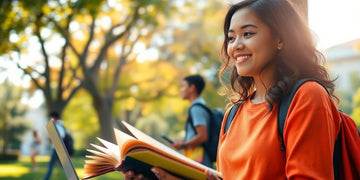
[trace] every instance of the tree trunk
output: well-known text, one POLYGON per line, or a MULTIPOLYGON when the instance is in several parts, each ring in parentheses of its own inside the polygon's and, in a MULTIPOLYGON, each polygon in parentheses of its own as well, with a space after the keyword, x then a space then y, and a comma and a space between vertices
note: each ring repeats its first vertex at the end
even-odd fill
POLYGON ((112 142, 116 144, 115 139, 114 132, 113 128, 114 128, 111 114, 113 105, 113 101, 109 99, 105 98, 104 99, 100 98, 97 98, 93 100, 93 101, 95 109, 97 112, 100 128, 101 138, 102 138, 110 142, 112 142))
POLYGON ((3 136, 2 141, 3 139, 3 145, 1 154, 4 155, 7 153, 7 149, 8 141, 7 133, 5 132, 8 132, 4 130, 2 133, 2 138, 3 136))

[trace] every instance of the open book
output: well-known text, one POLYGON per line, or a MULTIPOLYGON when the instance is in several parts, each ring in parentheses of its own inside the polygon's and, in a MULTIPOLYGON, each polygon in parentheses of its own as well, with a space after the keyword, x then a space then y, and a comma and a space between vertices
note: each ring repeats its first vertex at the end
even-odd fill
POLYGON ((87 155, 86 158, 84 168, 86 176, 84 179, 88 179, 94 177, 113 171, 120 171, 125 172, 132 169, 136 174, 140 173, 151 179, 157 179, 150 169, 153 167, 159 167, 176 176, 185 179, 206 179, 205 172, 207 170, 213 172, 216 176, 221 177, 221 174, 217 171, 188 158, 171 148, 163 144, 149 136, 127 123, 123 121, 123 125, 127 128, 128 132, 126 133, 114 128, 114 131, 117 144, 114 144, 100 138, 97 138, 103 146, 92 144, 90 145, 95 148, 86 150, 93 155, 87 155))

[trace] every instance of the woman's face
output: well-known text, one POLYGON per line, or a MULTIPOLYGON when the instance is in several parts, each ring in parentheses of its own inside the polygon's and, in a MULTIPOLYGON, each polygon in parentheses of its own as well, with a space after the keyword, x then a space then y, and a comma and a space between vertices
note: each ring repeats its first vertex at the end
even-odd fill
POLYGON ((270 29, 266 24, 261 21, 253 11, 248 8, 244 8, 239 10, 234 13, 231 19, 229 28, 228 33, 227 46, 227 52, 229 56, 231 61, 233 61, 237 70, 238 75, 252 77, 256 78, 263 71, 269 71, 274 72, 275 68, 270 62, 273 58, 281 45, 280 40, 272 35, 270 29))

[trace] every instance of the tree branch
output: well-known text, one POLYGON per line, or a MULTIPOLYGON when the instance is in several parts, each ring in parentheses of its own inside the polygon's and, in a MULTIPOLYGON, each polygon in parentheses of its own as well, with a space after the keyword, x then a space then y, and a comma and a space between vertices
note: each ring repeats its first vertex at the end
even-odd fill
MULTIPOLYGON (((45 48, 45 42, 41 36, 40 31, 40 26, 41 28, 40 22, 41 24, 40 18, 42 17, 37 17, 35 24, 35 34, 38 38, 41 46, 41 51, 44 57, 45 65, 45 69, 43 73, 41 74, 45 77, 45 87, 43 87, 44 94, 46 98, 47 99, 51 100, 51 95, 50 88, 51 90, 50 83, 50 78, 51 80, 50 72, 49 59, 48 54, 45 48)), ((31 74, 30 76, 32 77, 31 74)))
POLYGON ((111 37, 112 37, 112 38, 106 38, 106 40, 102 48, 101 49, 99 54, 96 59, 94 64, 91 68, 91 72, 92 72, 96 71, 99 67, 108 48, 115 42, 119 39, 123 37, 129 30, 130 32, 131 27, 135 24, 139 17, 139 12, 138 12, 140 7, 136 7, 135 9, 133 18, 131 19, 129 24, 128 24, 123 32, 114 37, 111 36, 112 32, 113 31, 109 31, 106 36, 111 37))
MULTIPOLYGON (((74 46, 71 42, 70 40, 69 33, 64 30, 53 18, 49 17, 47 17, 50 20, 48 21, 54 23, 54 24, 58 31, 63 37, 65 40, 69 42, 69 48, 70 46, 72 50, 76 56, 80 59, 80 56, 79 51, 78 53, 74 46)), ((72 15, 69 16, 72 17, 72 15)))

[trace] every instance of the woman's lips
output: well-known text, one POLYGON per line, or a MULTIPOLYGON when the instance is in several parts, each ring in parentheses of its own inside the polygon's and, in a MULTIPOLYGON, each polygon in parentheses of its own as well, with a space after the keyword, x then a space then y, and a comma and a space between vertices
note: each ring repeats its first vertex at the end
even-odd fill
POLYGON ((237 64, 242 63, 248 60, 251 56, 252 55, 241 55, 236 57, 236 62, 237 64))

